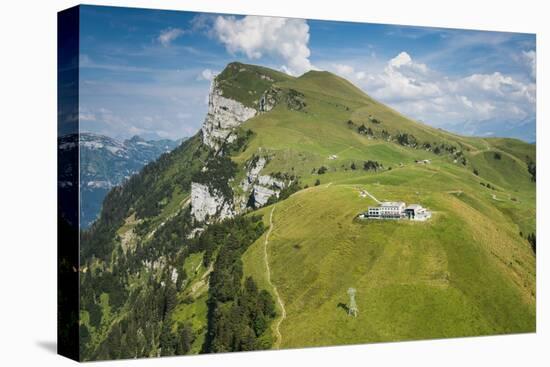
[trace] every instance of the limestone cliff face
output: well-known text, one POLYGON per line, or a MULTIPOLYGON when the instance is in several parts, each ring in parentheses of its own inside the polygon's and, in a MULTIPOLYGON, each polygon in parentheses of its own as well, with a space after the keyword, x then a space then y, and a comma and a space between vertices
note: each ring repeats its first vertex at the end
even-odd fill
POLYGON ((225 141, 231 142, 236 137, 232 133, 233 130, 245 121, 255 116, 257 112, 254 108, 247 107, 237 101, 222 96, 222 91, 217 86, 215 78, 212 83, 209 98, 209 105, 207 115, 202 127, 202 138, 204 144, 217 151, 225 141))
POLYGON ((279 197, 279 193, 285 186, 285 182, 272 177, 269 175, 262 175, 260 174, 267 163, 267 159, 264 157, 257 157, 248 164, 245 178, 241 183, 241 187, 245 193, 245 196, 249 197, 253 200, 247 200, 248 205, 252 204, 254 208, 259 208, 265 205, 268 201, 270 197, 274 196, 279 197))
POLYGON ((194 182, 191 185, 191 213, 195 220, 199 222, 203 222, 208 218, 217 217, 215 218, 223 219, 231 217, 235 215, 232 202, 204 184, 194 182))
POLYGON ((254 162, 250 163, 248 168, 246 177, 241 184, 241 186, 246 193, 257 180, 259 175, 261 171, 266 165, 267 161, 264 157, 260 157, 254 162))
MULTIPOLYGON (((237 101, 223 96, 222 91, 217 85, 215 78, 211 86, 209 97, 209 105, 207 115, 201 129, 202 133, 202 143, 218 152, 225 142, 231 143, 237 136, 232 132, 242 123, 256 115, 257 111, 253 108, 248 107, 237 101)), ((236 215, 235 206, 232 199, 228 199, 206 184, 202 184, 194 182, 191 186, 191 212, 194 218, 198 222, 203 222, 208 218, 224 219, 236 215)))
POLYGON ((254 185, 252 194, 254 199, 254 206, 255 208, 259 208, 265 205, 269 199, 271 197, 275 195, 277 197, 279 196, 279 192, 278 190, 274 190, 263 186, 258 185, 254 185))
POLYGON ((284 188, 285 187, 285 183, 281 180, 272 177, 268 175, 262 175, 258 177, 258 183, 263 186, 266 187, 270 187, 276 190, 280 190, 284 188))
POLYGON ((281 191, 285 186, 284 182, 268 175, 259 175, 253 188, 252 194, 254 199, 254 208, 260 208, 266 204, 270 197, 275 196, 278 198, 281 191))
MULTIPOLYGON (((261 173, 267 163, 267 159, 263 157, 257 157, 245 167, 246 175, 239 188, 233 194, 231 198, 227 198, 217 191, 206 182, 200 183, 194 182, 191 186, 191 212, 197 224, 231 217, 251 206, 258 208, 266 204, 270 197, 279 195, 280 190, 284 187, 284 183, 261 173)), ((244 122, 260 113, 268 112, 275 106, 281 94, 280 89, 269 87, 262 92, 254 91, 248 91, 252 96, 255 92, 259 99, 254 103, 259 109, 249 107, 238 101, 225 96, 218 80, 214 78, 210 90, 208 112, 201 129, 203 144, 209 147, 219 156, 224 154, 222 147, 226 142, 231 144, 237 137, 236 129, 244 122)), ((260 74, 259 78, 264 82, 275 82, 269 76, 260 74)), ((246 72, 246 68, 242 67, 234 71, 238 73, 246 72)), ((228 66, 233 69, 237 66, 228 66)))

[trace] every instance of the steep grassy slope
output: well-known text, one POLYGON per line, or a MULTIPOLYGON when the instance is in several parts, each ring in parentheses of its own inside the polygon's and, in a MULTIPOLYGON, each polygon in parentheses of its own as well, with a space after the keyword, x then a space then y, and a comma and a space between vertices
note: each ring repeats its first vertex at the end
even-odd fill
MULTIPOLYGON (((520 238, 509 218, 487 203, 477 192, 476 183, 461 186, 463 193, 449 193, 454 185, 427 179, 430 173, 420 169, 387 172, 381 177, 356 180, 353 184, 345 183, 319 186, 302 191, 275 205, 272 231, 268 245, 272 281, 276 285, 285 305, 287 317, 281 324, 282 347, 293 347, 521 332, 533 331, 535 326, 535 286, 534 259, 527 240, 520 238), (354 219, 356 214, 375 202, 359 197, 359 191, 366 188, 378 198, 422 203, 435 211, 434 219, 424 223, 383 221, 379 222, 359 221, 354 219), (348 316, 346 310, 348 299, 346 292, 349 287, 356 287, 359 312, 357 320, 348 316)), ((262 261, 264 241, 262 237, 244 254, 245 273, 256 277, 258 283, 266 287, 266 268, 262 261)), ((264 211, 268 216, 270 207, 264 211)))
MULTIPOLYGON (((412 121, 367 96, 344 80, 326 72, 310 72, 301 77, 276 84, 282 88, 291 88, 303 94, 308 107, 299 111, 280 106, 245 123, 255 134, 247 149, 234 159, 242 163, 259 150, 271 157, 266 172, 293 172, 308 186, 319 180, 323 185, 303 190, 275 206, 273 219, 274 225, 268 246, 272 280, 286 306, 287 318, 281 322, 282 347, 294 347, 533 331, 535 327, 535 260, 528 241, 519 235, 535 232, 535 186, 527 169, 527 161, 535 157, 534 146, 512 139, 487 139, 459 136, 412 121), (379 199, 417 202, 436 211, 434 218, 427 223, 388 222, 359 222, 353 218, 373 202, 359 197, 359 189, 366 189, 379 199), (360 314, 356 320, 346 315, 348 287, 356 287, 360 314), (385 168, 375 172, 362 170, 362 161, 378 160, 385 168), (401 144, 394 138, 400 134, 413 135, 417 144, 401 144), (373 136, 358 133, 357 127, 363 124, 373 129, 373 136), (435 153, 434 146, 455 147, 435 153), (317 174, 320 166, 328 167, 327 173, 317 174), (414 163, 429 158, 430 164, 414 163), (390 137, 377 135, 383 129, 390 137)), ((265 238, 261 238, 244 254, 245 273, 253 276, 262 287, 269 289, 263 252, 265 238)), ((272 207, 261 209, 266 226, 272 207)))

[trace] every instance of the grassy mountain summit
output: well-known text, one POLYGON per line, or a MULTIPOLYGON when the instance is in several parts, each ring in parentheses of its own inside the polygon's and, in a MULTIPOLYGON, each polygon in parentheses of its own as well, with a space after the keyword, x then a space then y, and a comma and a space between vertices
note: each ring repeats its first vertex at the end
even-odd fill
POLYGON ((259 66, 231 63, 215 78, 206 129, 216 145, 201 132, 145 168, 121 187, 111 190, 104 202, 101 217, 82 236, 82 290, 81 333, 88 336, 80 348, 86 359, 115 358, 341 344, 535 331, 535 259, 533 251, 535 226, 535 146, 517 140, 458 136, 414 121, 375 100, 349 82, 329 72, 311 71, 297 78, 259 66), (364 190, 380 200, 414 202, 432 209, 435 215, 427 222, 357 220, 356 215, 377 203, 364 190), (349 317, 347 289, 355 287, 359 315, 349 317))

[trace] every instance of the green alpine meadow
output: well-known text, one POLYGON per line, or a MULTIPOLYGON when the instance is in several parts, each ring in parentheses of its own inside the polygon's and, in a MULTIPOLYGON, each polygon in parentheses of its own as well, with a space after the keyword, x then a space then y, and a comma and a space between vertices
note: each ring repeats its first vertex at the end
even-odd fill
POLYGON ((327 71, 311 70, 297 76, 256 65, 232 62, 213 78, 201 130, 169 152, 163 154, 106 194, 98 219, 80 232, 80 269, 79 349, 83 361, 306 347, 536 332, 536 145, 512 138, 474 137, 452 133, 409 118, 375 99, 343 77, 327 71))

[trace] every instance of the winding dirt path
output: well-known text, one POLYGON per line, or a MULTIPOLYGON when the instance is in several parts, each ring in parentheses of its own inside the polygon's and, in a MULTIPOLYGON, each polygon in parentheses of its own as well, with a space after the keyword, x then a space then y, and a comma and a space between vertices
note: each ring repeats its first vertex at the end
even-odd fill
POLYGON ((286 317, 286 310, 283 302, 276 287, 271 280, 271 272, 268 259, 268 255, 267 248, 269 240, 269 237, 273 229, 273 223, 272 218, 275 207, 273 207, 270 213, 269 224, 270 226, 265 238, 264 247, 264 259, 266 267, 267 272, 267 281, 272 288, 282 312, 280 317, 275 326, 275 331, 277 338, 275 344, 275 348, 279 350, 282 340, 282 335, 280 332, 280 326, 283 321, 286 317))
POLYGON ((368 196, 372 199, 379 204, 381 204, 381 202, 375 197, 366 190, 363 190, 366 194, 368 196))

